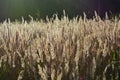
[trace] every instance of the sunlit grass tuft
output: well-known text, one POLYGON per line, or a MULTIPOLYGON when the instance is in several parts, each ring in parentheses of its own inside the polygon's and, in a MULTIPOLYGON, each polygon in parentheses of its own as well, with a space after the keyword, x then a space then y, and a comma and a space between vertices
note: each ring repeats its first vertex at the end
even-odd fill
POLYGON ((80 18, 75 18, 71 20, 69 20, 65 15, 60 21, 57 17, 53 20, 54 19, 47 19, 47 22, 42 21, 36 21, 32 20, 28 23, 22 19, 22 22, 9 22, 6 21, 1 24, 0 25, 0 80, 54 80, 111 80, 116 80, 120 79, 120 25, 120 20, 116 19, 112 20, 107 19, 103 20, 101 20, 99 16, 96 13, 96 17, 93 19, 87 19, 85 16, 84 19, 80 18))

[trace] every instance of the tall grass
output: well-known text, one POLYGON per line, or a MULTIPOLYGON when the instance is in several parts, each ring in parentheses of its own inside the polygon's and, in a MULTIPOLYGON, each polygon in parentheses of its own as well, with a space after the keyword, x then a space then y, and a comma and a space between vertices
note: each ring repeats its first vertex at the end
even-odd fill
POLYGON ((101 20, 99 16, 97 15, 92 19, 87 19, 84 15, 84 19, 80 18, 74 18, 70 21, 65 15, 61 20, 57 18, 57 15, 55 19, 47 19, 47 22, 42 21, 37 21, 31 20, 28 24, 23 18, 22 22, 16 22, 4 21, 4 22, 0 24, 0 80, 119 80, 120 78, 120 20, 116 19, 112 20, 109 19, 101 20))

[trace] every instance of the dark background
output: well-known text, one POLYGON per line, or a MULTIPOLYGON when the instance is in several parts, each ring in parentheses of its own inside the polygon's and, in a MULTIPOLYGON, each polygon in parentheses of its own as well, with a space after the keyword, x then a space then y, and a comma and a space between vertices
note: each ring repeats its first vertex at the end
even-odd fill
POLYGON ((89 19, 90 18, 93 17, 94 13, 94 11, 98 11, 97 12, 103 19, 104 17, 105 11, 106 13, 107 11, 110 16, 117 15, 120 13, 120 0, 0 0, 0 21, 4 21, 5 19, 10 18, 11 20, 20 19, 21 19, 22 16, 26 19, 28 20, 29 18, 28 14, 29 15, 33 16, 32 17, 40 19, 40 18, 45 19, 46 15, 48 15, 48 17, 53 17, 51 16, 55 13, 57 13, 60 18, 61 16, 62 14, 63 16, 63 9, 65 10, 67 15, 68 15, 70 19, 71 18, 75 16, 80 15, 82 16, 84 11, 87 15, 89 19))

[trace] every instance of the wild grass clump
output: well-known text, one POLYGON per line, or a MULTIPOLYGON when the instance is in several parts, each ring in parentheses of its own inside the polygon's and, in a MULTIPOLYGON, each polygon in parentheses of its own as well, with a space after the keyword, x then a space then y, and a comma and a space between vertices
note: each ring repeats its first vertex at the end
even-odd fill
POLYGON ((119 80, 120 78, 120 20, 116 19, 112 20, 112 21, 109 19, 101 20, 99 16, 96 15, 94 19, 87 19, 85 16, 84 19, 80 18, 74 18, 70 21, 65 15, 61 20, 56 16, 55 20, 51 19, 47 19, 47 22, 42 21, 36 21, 32 20, 28 23, 23 19, 22 23, 18 22, 8 22, 6 21, 1 24, 0 25, 0 80, 119 80))

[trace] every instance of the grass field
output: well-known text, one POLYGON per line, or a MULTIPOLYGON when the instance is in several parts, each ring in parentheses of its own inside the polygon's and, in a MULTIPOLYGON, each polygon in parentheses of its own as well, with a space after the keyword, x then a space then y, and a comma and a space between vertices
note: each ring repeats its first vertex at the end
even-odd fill
POLYGON ((10 20, 4 22, 0 24, 0 80, 119 80, 120 78, 120 21, 116 18, 112 20, 111 19, 107 19, 101 20, 97 15, 92 19, 87 19, 84 15, 84 18, 74 18, 70 21, 65 15, 61 20, 56 17, 55 19, 49 19, 45 22, 41 20, 42 21, 36 21, 32 20, 29 22, 25 22, 23 18, 22 22, 17 21, 15 22, 10 22, 10 20))

